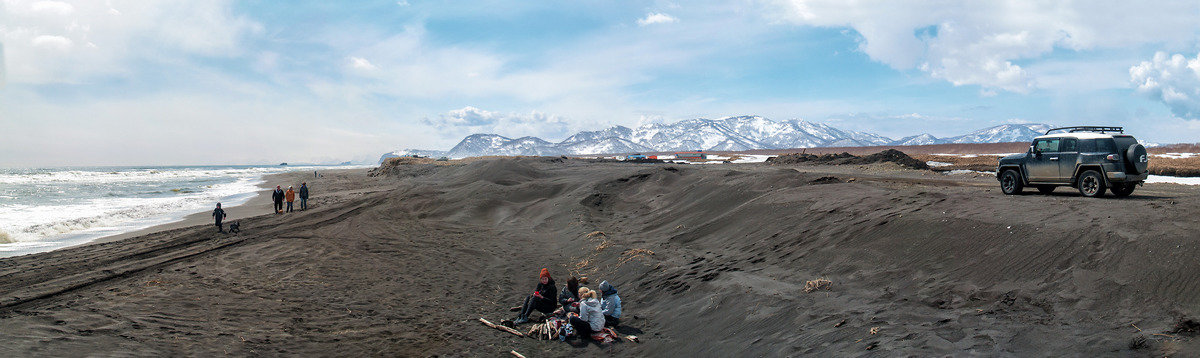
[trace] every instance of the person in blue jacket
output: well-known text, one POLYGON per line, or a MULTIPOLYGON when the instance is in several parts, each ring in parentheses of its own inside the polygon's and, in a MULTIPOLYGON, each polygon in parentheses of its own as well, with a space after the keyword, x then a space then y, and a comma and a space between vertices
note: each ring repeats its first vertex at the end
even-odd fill
POLYGON ((300 210, 302 211, 306 210, 308 197, 309 197, 309 192, 305 181, 301 186, 299 190, 300 204, 300 210))
POLYGON ((602 281, 598 287, 602 295, 601 302, 601 307, 605 321, 604 325, 615 327, 619 324, 619 318, 621 317, 622 307, 621 301, 616 288, 607 281, 602 281))

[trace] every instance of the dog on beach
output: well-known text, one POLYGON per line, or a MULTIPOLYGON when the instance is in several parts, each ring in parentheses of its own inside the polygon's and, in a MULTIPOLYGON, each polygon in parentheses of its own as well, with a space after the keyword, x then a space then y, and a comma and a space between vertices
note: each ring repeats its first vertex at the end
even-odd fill
POLYGON ((232 223, 231 223, 229 227, 229 232, 232 233, 239 233, 240 231, 240 221, 236 221, 232 223))

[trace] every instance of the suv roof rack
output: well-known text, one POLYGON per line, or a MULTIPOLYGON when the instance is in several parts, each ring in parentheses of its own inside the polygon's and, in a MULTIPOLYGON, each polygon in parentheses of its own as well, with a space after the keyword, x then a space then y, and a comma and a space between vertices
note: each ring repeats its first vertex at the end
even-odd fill
POLYGON ((1070 133, 1079 132, 1091 132, 1106 133, 1111 132, 1120 133, 1124 133, 1123 127, 1107 126, 1074 126, 1068 127, 1054 128, 1046 131, 1046 135, 1050 134, 1051 132, 1064 130, 1070 133))

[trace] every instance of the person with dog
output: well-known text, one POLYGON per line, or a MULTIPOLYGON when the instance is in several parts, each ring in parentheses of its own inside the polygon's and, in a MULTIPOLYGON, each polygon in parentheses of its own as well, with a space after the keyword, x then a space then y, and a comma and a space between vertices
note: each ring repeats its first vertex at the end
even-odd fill
POLYGON ((542 268, 539 274, 539 283, 536 287, 534 292, 526 298, 521 308, 517 319, 513 320, 513 324, 521 324, 529 321, 529 315, 535 310, 545 314, 549 314, 555 311, 558 304, 556 291, 557 287, 547 268, 542 268))
POLYGON ((302 182, 302 184, 299 190, 300 204, 300 210, 302 211, 306 210, 307 204, 306 206, 309 195, 308 187, 306 186, 306 182, 302 182))
POLYGON ((289 186, 289 187, 285 193, 285 197, 287 202, 287 207, 286 212, 293 212, 293 203, 295 199, 296 195, 295 190, 294 192, 293 187, 289 186))
POLYGON ((272 199, 274 203, 274 209, 276 214, 282 213, 283 204, 284 196, 284 192, 281 188, 281 186, 277 186, 272 195, 272 199))
POLYGON ((224 233, 223 225, 222 223, 223 219, 227 216, 225 212, 221 207, 221 203, 217 203, 215 208, 212 214, 215 220, 215 224, 218 228, 218 232, 224 233))

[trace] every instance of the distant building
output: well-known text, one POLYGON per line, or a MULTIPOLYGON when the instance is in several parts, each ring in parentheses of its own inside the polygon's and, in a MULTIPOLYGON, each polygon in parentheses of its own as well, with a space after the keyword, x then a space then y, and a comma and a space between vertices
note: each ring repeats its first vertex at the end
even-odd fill
POLYGON ((678 152, 674 153, 675 159, 684 160, 706 160, 706 154, 702 151, 697 151, 693 152, 678 152))

